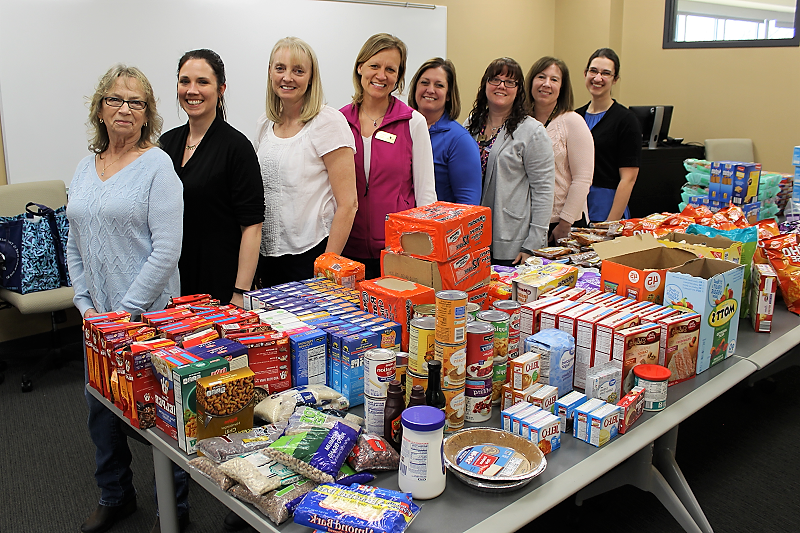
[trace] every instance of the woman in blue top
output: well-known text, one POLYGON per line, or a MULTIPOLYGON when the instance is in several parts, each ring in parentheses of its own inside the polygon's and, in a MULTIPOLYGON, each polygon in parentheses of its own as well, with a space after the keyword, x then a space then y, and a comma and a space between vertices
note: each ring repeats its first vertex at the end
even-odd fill
POLYGON ((421 66, 412 79, 412 89, 408 100, 409 106, 418 111, 426 118, 432 145, 437 197, 442 201, 476 205, 480 204, 482 183, 481 174, 480 155, 476 144, 467 131, 456 120, 460 113, 460 97, 453 63, 449 60, 438 57, 427 61, 421 66))

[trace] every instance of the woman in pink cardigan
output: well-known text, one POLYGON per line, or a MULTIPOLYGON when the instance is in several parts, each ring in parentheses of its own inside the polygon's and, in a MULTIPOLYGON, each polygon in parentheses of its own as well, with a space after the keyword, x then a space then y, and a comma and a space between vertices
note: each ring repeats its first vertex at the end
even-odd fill
POLYGON ((594 166, 594 144, 591 132, 583 119, 573 111, 573 94, 567 66, 563 61, 553 57, 543 57, 533 64, 526 78, 525 91, 533 109, 532 116, 544 125, 552 141, 555 160, 555 188, 553 208, 549 229, 548 240, 552 241, 567 236, 571 226, 585 226, 586 201, 592 181, 594 166))

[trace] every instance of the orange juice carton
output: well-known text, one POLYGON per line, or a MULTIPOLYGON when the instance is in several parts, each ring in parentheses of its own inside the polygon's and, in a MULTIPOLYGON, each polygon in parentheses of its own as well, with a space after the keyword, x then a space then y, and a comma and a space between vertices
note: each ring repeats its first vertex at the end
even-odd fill
POLYGON ((621 370, 617 368, 607 367, 591 369, 587 375, 585 391, 587 397, 600 399, 608 403, 616 403, 620 396, 619 392, 620 388, 621 370))
POLYGON ((517 277, 512 280, 512 299, 516 300, 523 304, 537 299, 552 289, 563 286, 574 287, 577 281, 578 271, 577 267, 556 263, 551 263, 536 268, 530 272, 517 277))
POLYGON ((559 313, 557 317, 557 328, 575 337, 577 333, 577 322, 578 318, 600 308, 600 306, 594 304, 575 302, 579 304, 559 313))
POLYGON ((589 368, 608 366, 612 361, 614 342, 614 334, 620 330, 639 325, 641 322, 640 318, 630 313, 619 312, 599 322, 596 327, 595 346, 591 364, 589 368))
POLYGON ((559 396, 564 395, 573 390, 573 379, 575 352, 575 342, 571 336, 561 331, 554 329, 544 329, 539 332, 526 338, 524 344, 525 352, 532 351, 541 355, 540 364, 540 382, 557 387, 559 396))
POLYGON ((490 282, 491 270, 491 256, 489 247, 467 251, 451 260, 442 262, 437 262, 418 258, 385 250, 381 254, 381 271, 383 276, 392 276, 411 281, 430 287, 437 291, 442 290, 456 290, 469 291, 486 285, 490 282))
POLYGON ((763 264, 753 264, 751 271, 751 322, 756 332, 770 332, 774 309, 776 293, 779 283, 776 271, 771 265, 763 264))
POLYGON ((386 247, 397 253, 404 253, 423 259, 441 262, 448 261, 469 251, 490 247, 492 237, 491 210, 487 207, 457 204, 438 201, 434 203, 387 215, 385 226, 386 247))
POLYGON ((338 284, 352 289, 356 288, 357 284, 365 279, 365 267, 363 263, 351 260, 334 253, 327 252, 320 255, 314 262, 314 276, 319 277, 326 278, 338 284))
POLYGON ((560 418, 550 413, 545 416, 537 419, 529 424, 530 432, 530 440, 536 444, 545 455, 559 448, 561 439, 560 430, 560 418))
POLYGON ((589 413, 606 404, 601 399, 588 399, 588 400, 575 408, 573 411, 573 436, 581 440, 588 442, 590 426, 589 425, 589 413))
POLYGON ((619 406, 611 404, 606 404, 590 412, 588 415, 589 437, 587 442, 597 447, 601 447, 618 435, 621 410, 619 406))
POLYGON ((541 311, 548 306, 565 301, 558 297, 550 297, 548 296, 523 304, 520 310, 520 332, 521 336, 529 336, 540 331, 541 315, 541 311))
POLYGON ((635 384, 635 378, 632 369, 640 364, 658 364, 660 344, 661 326, 657 324, 641 324, 617 331, 614 336, 613 361, 613 368, 621 369, 621 387, 615 400, 621 397, 632 389, 635 384))
POLYGON ((621 410, 619 425, 619 433, 624 434, 642 414, 644 410, 644 387, 636 386, 617 403, 621 410))
POLYGON ((384 317, 401 325, 402 329, 402 337, 401 346, 403 351, 408 351, 409 335, 409 324, 413 316, 413 310, 416 305, 435 303, 435 294, 434 289, 406 280, 388 276, 365 281, 361 283, 361 308, 373 314, 384 317))
POLYGON ((586 395, 578 391, 574 391, 556 400, 553 409, 553 413, 560 418, 559 428, 562 433, 572 433, 573 427, 573 416, 575 409, 590 399, 586 395))
POLYGON ((527 397, 526 400, 533 404, 538 406, 542 409, 549 412, 553 413, 553 408, 558 396, 558 390, 556 387, 548 385, 543 385, 527 397))
POLYGON ((695 377, 699 342, 700 324, 701 316, 696 313, 680 313, 669 316, 657 321, 661 329, 658 364, 666 367, 672 372, 667 384, 671 385, 695 377))
POLYGON ((584 305, 577 302, 568 300, 563 300, 559 303, 554 305, 548 306, 541 311, 540 318, 540 331, 548 329, 556 329, 557 327, 558 316, 562 313, 570 309, 584 305))
POLYGON ((504 408, 501 413, 501 426, 503 430, 509 432, 513 432, 512 419, 513 416, 523 410, 533 405, 525 401, 508 407, 504 408))
POLYGON ((594 366, 594 353, 596 342, 596 332, 597 324, 613 315, 619 314, 618 311, 597 304, 598 308, 577 318, 575 340, 576 338, 576 355, 574 379, 574 386, 582 389, 585 388, 585 382, 588 369, 594 366))
POLYGON ((607 292, 612 292, 640 301, 651 301, 662 304, 666 273, 671 268, 679 266, 695 258, 695 254, 685 250, 668 248, 659 243, 652 235, 643 234, 592 244, 602 261, 601 278, 601 288, 607 292))
POLYGON ((507 374, 513 390, 523 390, 539 382, 540 354, 532 352, 527 352, 517 358, 508 360, 507 374))
POLYGON ((686 250, 693 253, 699 257, 704 257, 728 260, 736 263, 740 262, 743 244, 723 236, 710 237, 710 236, 671 232, 658 239, 658 242, 669 248, 676 248, 686 250))
POLYGON ((699 341, 696 372, 700 373, 728 357, 735 352, 742 298, 744 272, 745 266, 718 259, 698 258, 668 272, 665 293, 665 301, 671 306, 683 311, 693 310, 701 315, 699 341))

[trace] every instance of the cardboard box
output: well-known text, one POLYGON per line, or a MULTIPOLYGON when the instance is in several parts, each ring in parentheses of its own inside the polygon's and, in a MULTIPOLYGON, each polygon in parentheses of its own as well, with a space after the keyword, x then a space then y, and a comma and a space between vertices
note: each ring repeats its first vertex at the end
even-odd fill
POLYGON ((550 263, 512 280, 512 294, 511 298, 523 304, 539 299, 544 294, 550 290, 563 286, 574 287, 578 277, 578 271, 577 267, 556 263, 550 263))
POLYGON ((413 315, 414 306, 421 304, 428 304, 435 303, 435 292, 432 288, 406 280, 389 276, 378 278, 361 282, 361 308, 373 314, 387 318, 401 325, 402 329, 402 351, 408 351, 409 333, 408 327, 413 315))
POLYGON ((644 395, 645 391, 644 387, 636 386, 616 404, 621 409, 619 425, 619 433, 623 435, 644 412, 644 395))
POLYGON ((751 301, 750 312, 751 322, 756 332, 770 332, 774 309, 777 288, 779 284, 777 273, 771 265, 761 264, 753 264, 751 270, 751 301))
POLYGON ((710 237, 703 235, 693 235, 682 233, 671 232, 666 235, 658 239, 658 242, 669 248, 676 248, 686 250, 693 253, 698 257, 706 257, 726 260, 739 263, 741 258, 742 243, 727 238, 722 236, 710 237))
POLYGON ((381 254, 381 271, 383 276, 391 276, 415 282, 432 288, 436 291, 443 290, 456 290, 469 291, 489 284, 491 273, 491 260, 490 249, 486 247, 475 251, 469 251, 449 261, 443 262, 436 262, 383 250, 381 254))
POLYGON ((198 440, 240 432, 252 429, 253 419, 253 397, 255 376, 249 368, 244 368, 213 376, 203 377, 196 381, 197 418, 198 426, 197 436, 198 440))
POLYGON ((697 258, 695 254, 684 250, 668 248, 662 245, 651 235, 644 234, 630 237, 623 237, 610 241, 595 243, 593 247, 603 261, 601 272, 601 288, 607 292, 612 292, 640 301, 652 301, 656 303, 663 303, 664 283, 667 270, 684 264, 688 261, 697 258))
POLYGON ((386 248, 396 253, 404 253, 423 259, 440 262, 450 261, 470 251, 483 249, 491 245, 492 236, 491 211, 488 207, 457 204, 438 201, 431 204, 387 215, 385 226, 386 248))
POLYGON ((736 347, 741 304, 744 266, 716 259, 698 258, 668 272, 666 281, 665 298, 667 304, 682 311, 695 311, 701 315, 701 323, 696 370, 698 374, 733 354, 736 347))
POLYGON ((562 300, 561 302, 543 308, 540 314, 540 331, 548 329, 557 329, 558 321, 558 316, 562 313, 567 311, 575 307, 580 307, 584 305, 574 301, 566 300, 562 300))
POLYGON ((196 452, 198 422, 196 404, 196 381, 203 377, 222 374, 229 371, 229 363, 223 358, 218 357, 172 369, 173 376, 177 437, 179 447, 189 455, 196 452))
POLYGON ((701 318, 698 313, 678 313, 656 321, 661 327, 658 364, 667 368, 672 372, 667 384, 672 385, 692 378, 696 375, 697 357, 699 345, 700 326, 701 318))

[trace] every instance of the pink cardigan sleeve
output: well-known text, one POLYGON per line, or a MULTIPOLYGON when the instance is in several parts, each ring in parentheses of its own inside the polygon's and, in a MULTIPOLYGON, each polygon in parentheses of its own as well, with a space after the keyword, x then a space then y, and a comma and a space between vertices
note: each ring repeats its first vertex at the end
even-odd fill
POLYGON ((571 181, 565 202, 560 214, 561 218, 571 223, 579 220, 586 205, 586 201, 593 178, 594 164, 594 141, 590 130, 581 116, 573 112, 569 112, 562 115, 566 132, 566 140, 568 164, 568 168, 571 175, 571 181))

